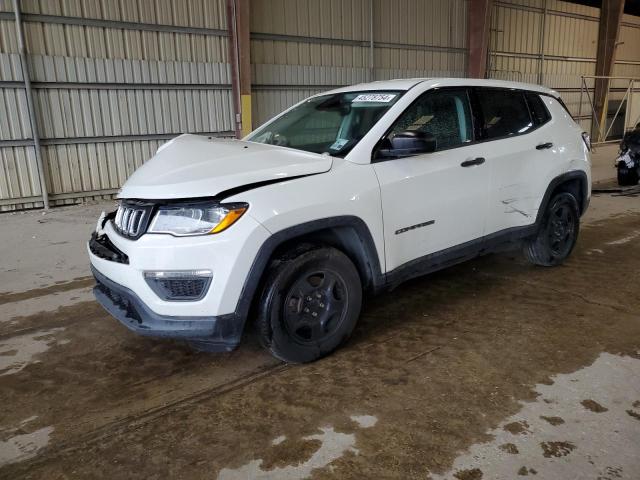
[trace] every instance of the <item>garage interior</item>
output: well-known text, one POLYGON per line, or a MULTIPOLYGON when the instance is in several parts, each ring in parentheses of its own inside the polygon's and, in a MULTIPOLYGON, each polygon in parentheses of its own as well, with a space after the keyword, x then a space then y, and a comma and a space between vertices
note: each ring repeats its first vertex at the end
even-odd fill
POLYGON ((617 187, 615 164, 622 135, 640 122, 640 0, 465 0, 0 0, 0 406, 0 478, 364 479, 630 479, 640 479, 640 189, 617 187), (140 338, 119 325, 93 299, 86 243, 101 212, 113 210, 118 189, 166 141, 184 132, 221 137, 240 137, 303 98, 341 86, 377 80, 417 77, 479 77, 539 84, 555 89, 593 142, 593 194, 574 253, 562 267, 549 269, 530 267, 519 252, 490 255, 410 282, 367 301, 352 339, 338 352, 311 365, 287 365, 264 353, 250 329, 238 350, 223 354, 198 353, 182 342, 140 338))

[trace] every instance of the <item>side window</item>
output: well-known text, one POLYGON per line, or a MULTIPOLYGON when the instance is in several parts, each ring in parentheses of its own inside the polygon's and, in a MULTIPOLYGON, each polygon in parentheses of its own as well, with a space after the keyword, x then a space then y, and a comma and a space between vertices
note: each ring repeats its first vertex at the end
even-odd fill
POLYGON ((433 91, 426 93, 416 101, 398 118, 391 131, 389 138, 401 132, 414 131, 428 133, 434 136, 436 141, 436 151, 461 145, 472 140, 473 127, 467 93, 466 89, 454 89, 456 90, 433 91))
POLYGON ((522 134, 533 128, 533 124, 529 112, 524 96, 522 92, 506 90, 498 90, 479 88, 477 91, 478 100, 482 111, 482 127, 483 135, 486 139, 490 139, 522 134))
POLYGON ((544 124, 548 122, 551 118, 549 113, 540 95, 533 93, 526 93, 525 95, 527 100, 533 121, 534 125, 539 126, 544 124))

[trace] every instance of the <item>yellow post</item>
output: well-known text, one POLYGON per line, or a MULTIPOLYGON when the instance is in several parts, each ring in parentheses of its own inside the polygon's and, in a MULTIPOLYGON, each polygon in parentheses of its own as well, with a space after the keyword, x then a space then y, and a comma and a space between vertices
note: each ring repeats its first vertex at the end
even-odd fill
POLYGON ((241 136, 244 137, 248 135, 252 130, 252 113, 251 94, 241 94, 241 119, 242 123, 241 128, 241 136))

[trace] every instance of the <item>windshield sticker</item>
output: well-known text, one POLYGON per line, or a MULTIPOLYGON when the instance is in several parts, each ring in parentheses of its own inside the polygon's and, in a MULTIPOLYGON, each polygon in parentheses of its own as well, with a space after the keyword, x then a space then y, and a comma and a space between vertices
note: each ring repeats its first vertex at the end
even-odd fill
POLYGON ((348 142, 350 140, 346 139, 338 139, 329 147, 331 151, 332 150, 339 150, 345 146, 348 142))
POLYGON ((361 102, 389 103, 398 95, 394 94, 389 94, 373 93, 371 94, 361 94, 353 99, 352 103, 361 102))

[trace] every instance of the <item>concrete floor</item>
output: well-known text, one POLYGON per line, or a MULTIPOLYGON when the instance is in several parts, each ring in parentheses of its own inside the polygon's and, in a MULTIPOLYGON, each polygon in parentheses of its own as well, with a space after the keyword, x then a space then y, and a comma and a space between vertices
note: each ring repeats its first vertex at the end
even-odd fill
MULTIPOLYGON (((488 256, 409 283, 367 302, 353 338, 337 353, 313 365, 291 366, 279 363, 262 351, 251 333, 235 353, 216 355, 196 353, 181 343, 140 338, 125 330, 92 300, 84 244, 104 204, 0 215, 0 478, 127 478, 242 479, 355 478, 512 479, 522 476, 547 479, 640 479, 640 294, 640 197, 594 196, 574 255, 564 266, 553 269, 532 268, 516 253, 488 256)), ((594 160, 594 181, 612 178, 615 147, 598 150, 594 160)))

